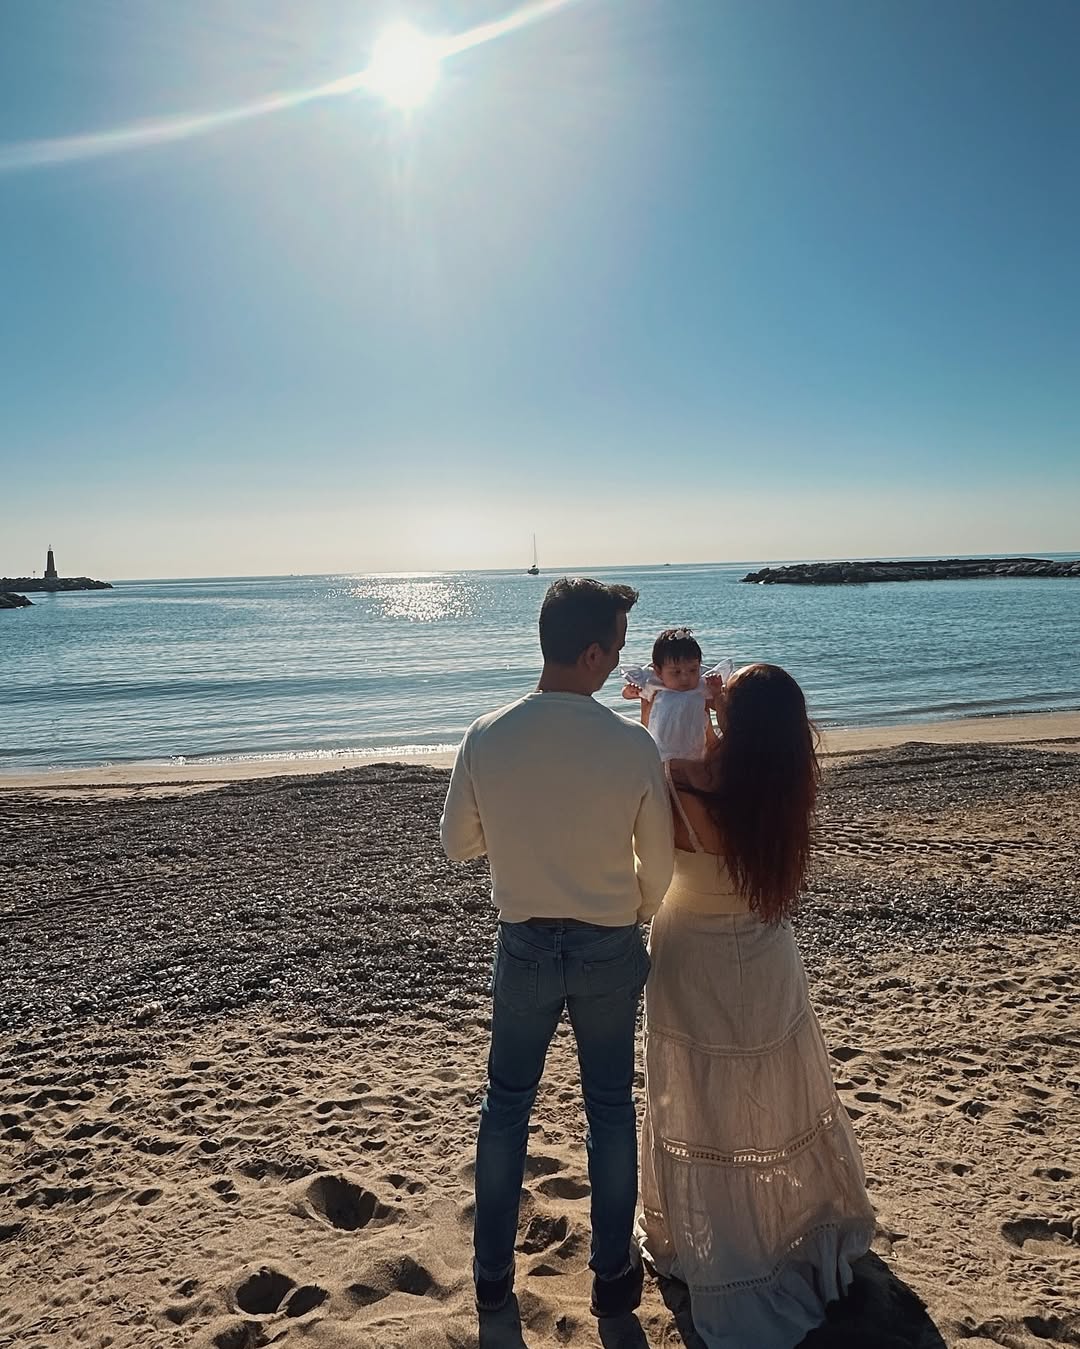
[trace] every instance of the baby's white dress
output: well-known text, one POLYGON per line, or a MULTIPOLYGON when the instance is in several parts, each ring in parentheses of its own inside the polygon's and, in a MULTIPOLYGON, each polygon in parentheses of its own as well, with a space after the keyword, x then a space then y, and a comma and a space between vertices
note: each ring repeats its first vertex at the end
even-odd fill
POLYGON ((652 704, 647 729, 656 743, 663 761, 674 759, 701 759, 705 752, 705 711, 709 693, 706 683, 706 677, 718 676, 726 680, 734 670, 731 660, 724 660, 703 673, 696 687, 686 691, 667 689, 651 666, 644 667, 626 666, 621 671, 625 682, 640 690, 642 698, 652 704))

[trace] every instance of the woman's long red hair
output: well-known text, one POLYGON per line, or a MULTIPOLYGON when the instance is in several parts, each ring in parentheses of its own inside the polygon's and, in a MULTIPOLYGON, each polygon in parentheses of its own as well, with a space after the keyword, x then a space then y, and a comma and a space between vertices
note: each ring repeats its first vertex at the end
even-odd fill
POLYGON ((797 682, 779 666, 757 663, 739 671, 726 692, 719 709, 721 737, 702 765, 700 784, 689 789, 702 799, 718 829, 723 857, 733 881, 763 922, 776 923, 792 915, 806 880, 820 771, 816 754, 814 729, 808 718, 804 696, 797 682))

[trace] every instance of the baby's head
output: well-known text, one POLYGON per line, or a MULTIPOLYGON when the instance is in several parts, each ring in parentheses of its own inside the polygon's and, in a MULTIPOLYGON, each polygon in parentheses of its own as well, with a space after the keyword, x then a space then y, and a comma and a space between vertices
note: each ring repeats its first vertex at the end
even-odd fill
POLYGON ((661 632, 655 642, 652 653, 652 666, 664 686, 673 690, 686 691, 697 687, 701 676, 702 652, 690 629, 685 627, 668 629, 661 632))

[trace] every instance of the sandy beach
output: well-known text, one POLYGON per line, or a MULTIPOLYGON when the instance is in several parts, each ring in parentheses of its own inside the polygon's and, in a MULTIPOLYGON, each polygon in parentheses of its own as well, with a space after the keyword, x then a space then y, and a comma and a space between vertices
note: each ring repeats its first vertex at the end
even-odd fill
MULTIPOLYGON (((379 752, 299 757, 226 758, 189 761, 160 761, 15 773, 0 772, 0 793, 11 790, 47 791, 55 795, 94 793, 104 795, 131 790, 152 794, 206 791, 227 783, 263 777, 309 776, 387 762, 419 764, 439 768, 452 767, 453 751, 436 751, 392 756, 379 752)), ((821 751, 824 758, 891 748, 915 740, 930 744, 1027 744, 1050 750, 1080 751, 1080 712, 1026 714, 889 726, 820 728, 821 751)))
MULTIPOLYGON (((573 1046, 565 1030, 555 1042, 534 1120, 522 1213, 516 1298, 506 1312, 477 1324, 469 1281, 472 1141, 486 1055, 487 972, 494 929, 485 864, 450 865, 436 846, 446 767, 429 761, 341 766, 248 776, 202 765, 0 780, 0 1349, 300 1345, 329 1349, 553 1349, 562 1346, 696 1347, 684 1293, 649 1279, 639 1315, 599 1325, 588 1313, 588 1191, 573 1046)), ((863 1148, 879 1230, 848 1300, 806 1348, 999 1344, 1017 1349, 1080 1344, 1080 997, 1075 954, 1080 863, 1080 754, 1080 713, 828 734, 818 860, 797 930, 840 1091, 863 1148)))

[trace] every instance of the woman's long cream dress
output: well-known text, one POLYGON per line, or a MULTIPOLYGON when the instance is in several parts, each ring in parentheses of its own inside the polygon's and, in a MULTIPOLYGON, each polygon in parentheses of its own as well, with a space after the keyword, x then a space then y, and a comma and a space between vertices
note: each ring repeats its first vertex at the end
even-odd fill
POLYGON ((640 1243, 644 1258, 660 1273, 688 1284, 695 1327, 709 1349, 790 1349, 824 1319, 826 1304, 842 1295, 851 1280, 851 1262, 868 1250, 875 1226, 857 1143, 836 1093, 822 1032, 810 1004, 804 968, 789 924, 764 925, 735 891, 720 858, 704 851, 673 791, 695 851, 678 850, 673 884, 652 926, 645 1017, 646 1110, 642 1136, 640 1243))

